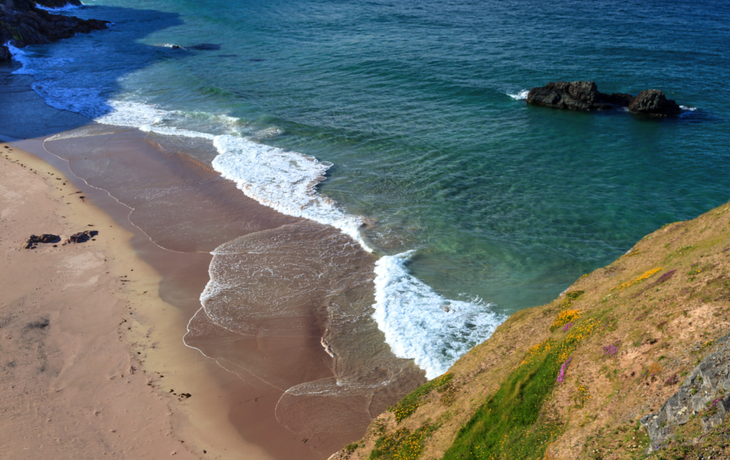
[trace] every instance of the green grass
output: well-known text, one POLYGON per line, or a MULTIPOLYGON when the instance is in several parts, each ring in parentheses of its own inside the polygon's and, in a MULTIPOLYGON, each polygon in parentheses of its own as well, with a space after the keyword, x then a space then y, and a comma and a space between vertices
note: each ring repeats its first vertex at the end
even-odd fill
POLYGON ((541 412, 543 404, 552 391, 561 365, 558 361, 556 353, 546 353, 542 358, 522 366, 512 373, 490 400, 479 408, 470 421, 460 430, 454 443, 444 456, 444 460, 469 459, 513 459, 542 458, 549 441, 558 435, 561 429, 559 424, 551 423, 541 412))
POLYGON ((448 385, 453 378, 453 373, 447 373, 428 382, 415 390, 402 399, 399 403, 389 408, 389 411, 393 412, 398 423, 411 415, 412 415, 423 402, 425 397, 432 391, 448 385))
POLYGON ((546 410, 544 404, 552 393, 562 364, 584 338, 591 334, 598 323, 595 319, 586 318, 569 333, 564 339, 557 343, 550 341, 541 353, 528 354, 524 362, 507 377, 493 396, 479 408, 466 425, 462 427, 450 449, 445 454, 442 460, 465 460, 502 459, 507 460, 530 459, 542 459, 548 444, 562 433, 564 424, 546 410))
POLYGON ((371 452, 368 460, 415 460, 419 458, 423 452, 425 439, 436 429, 431 425, 427 424, 412 432, 406 428, 400 428, 390 435, 384 435, 377 440, 375 447, 371 452))
POLYGON ((685 425, 677 428, 675 433, 676 437, 668 442, 666 446, 654 452, 650 458, 658 460, 679 460, 700 458, 709 459, 725 459, 730 457, 730 422, 726 421, 721 425, 703 433, 699 422, 701 417, 694 417, 685 425))

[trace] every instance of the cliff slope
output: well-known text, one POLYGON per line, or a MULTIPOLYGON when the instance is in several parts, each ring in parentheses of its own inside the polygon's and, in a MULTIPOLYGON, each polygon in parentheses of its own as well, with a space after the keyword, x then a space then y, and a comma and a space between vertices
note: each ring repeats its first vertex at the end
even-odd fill
POLYGON ((724 414, 730 407, 730 393, 722 386, 729 381, 727 334, 730 326, 730 203, 692 220, 668 225, 640 240, 632 250, 611 264, 579 279, 553 302, 516 313, 497 329, 493 336, 460 359, 447 373, 423 386, 374 420, 364 438, 333 455, 332 459, 624 459, 643 458, 651 451, 655 458, 730 458, 730 427, 724 414), (650 427, 651 440, 644 424, 650 427))

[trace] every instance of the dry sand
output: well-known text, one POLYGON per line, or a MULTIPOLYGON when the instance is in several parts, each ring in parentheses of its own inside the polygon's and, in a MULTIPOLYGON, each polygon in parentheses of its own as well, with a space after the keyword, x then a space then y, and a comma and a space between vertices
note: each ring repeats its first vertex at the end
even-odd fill
POLYGON ((181 343, 187 318, 157 296, 161 277, 137 256, 129 243, 132 235, 89 201, 90 190, 80 189, 46 163, 10 145, 0 144, 0 246, 2 253, 0 285, 0 451, 5 459, 95 459, 104 457, 137 459, 178 458, 241 458, 253 460, 271 458, 259 448, 243 440, 228 418, 229 405, 224 392, 211 378, 204 358, 181 343), (21 244, 31 234, 53 233, 66 236, 89 228, 100 232, 91 242, 67 245, 39 244, 37 249, 21 249, 21 244))

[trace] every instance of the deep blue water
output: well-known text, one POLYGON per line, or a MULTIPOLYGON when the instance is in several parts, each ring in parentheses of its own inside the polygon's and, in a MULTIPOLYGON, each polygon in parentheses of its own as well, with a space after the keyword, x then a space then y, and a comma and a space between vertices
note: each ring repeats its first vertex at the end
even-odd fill
POLYGON ((93 0, 73 14, 115 21, 112 30, 35 49, 38 89, 50 102, 95 117, 118 110, 109 101, 145 104, 128 114, 129 123, 179 127, 212 134, 232 133, 332 164, 317 191, 335 200, 348 214, 365 216, 376 224, 361 231, 364 239, 377 253, 391 256, 415 250, 406 266, 409 273, 429 286, 440 299, 462 300, 504 314, 549 301, 581 275, 613 261, 646 234, 669 222, 692 218, 727 201, 730 194, 730 113, 726 88, 730 65, 730 4, 720 1, 481 1, 383 0, 379 1, 269 0, 265 1, 93 0), (528 106, 511 95, 556 80, 595 80, 601 92, 636 92, 655 87, 692 110, 673 120, 646 119, 623 112, 575 113, 528 106), (189 47, 201 43, 220 44, 219 50, 185 50, 159 47, 165 43, 189 47), (144 106, 177 113, 173 116, 144 113, 144 106))

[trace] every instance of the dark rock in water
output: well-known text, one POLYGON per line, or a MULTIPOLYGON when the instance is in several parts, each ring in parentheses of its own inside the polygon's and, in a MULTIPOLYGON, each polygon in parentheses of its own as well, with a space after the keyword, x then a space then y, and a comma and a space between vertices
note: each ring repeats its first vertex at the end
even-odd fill
MULTIPOLYGON (((0 0, 0 45, 0 60, 7 60, 12 57, 4 44, 11 41, 14 47, 22 47, 32 44, 45 44, 60 39, 71 37, 78 33, 86 33, 107 28, 108 22, 94 19, 85 20, 70 16, 54 14, 35 8, 37 2, 30 0, 0 0)), ((57 5, 55 0, 42 0, 38 3, 44 6, 63 6, 70 2, 65 1, 61 4, 57 5)), ((81 4, 74 0, 72 4, 81 4)))
POLYGON ((533 88, 528 92, 527 102, 531 104, 564 109, 584 111, 607 110, 618 107, 627 107, 632 113, 663 117, 678 116, 681 112, 680 107, 672 100, 668 100, 661 91, 652 89, 643 91, 636 97, 625 93, 614 93, 608 94, 599 92, 594 81, 575 81, 573 82, 552 82, 542 87, 533 88))
POLYGON ((681 109, 674 100, 668 100, 661 90, 651 89, 640 92, 631 102, 628 106, 629 111, 639 114, 643 114, 662 117, 670 117, 680 115, 681 109))
POLYGON ((85 231, 76 233, 72 235, 67 239, 65 240, 63 244, 79 243, 83 243, 88 241, 94 236, 98 235, 98 231, 92 230, 87 230, 85 231))
POLYGON ((575 81, 573 82, 553 82, 549 83, 543 87, 532 88, 528 93, 527 102, 532 104, 571 110, 589 111, 592 110, 605 110, 613 107, 610 103, 603 101, 600 94, 597 89, 595 82, 591 81, 575 81))
POLYGON ((685 425, 693 415, 700 416, 704 432, 727 421, 730 410, 730 334, 717 341, 717 350, 708 356, 689 374, 676 393, 667 400, 657 413, 649 414, 641 418, 640 423, 646 427, 652 444, 647 448, 647 455, 661 447, 674 436, 675 429, 680 425, 685 425))
POLYGON ((608 94, 600 93, 604 101, 617 107, 626 107, 630 104, 633 99, 632 95, 624 93, 614 93, 608 94))
POLYGON ((60 237, 58 235, 50 234, 43 234, 40 236, 32 235, 23 243, 22 248, 25 249, 31 249, 36 247, 38 243, 56 243, 60 241, 60 237))
POLYGON ((220 50, 222 45, 218 44, 214 44, 202 43, 204 44, 200 44, 189 47, 189 49, 202 50, 220 50))

